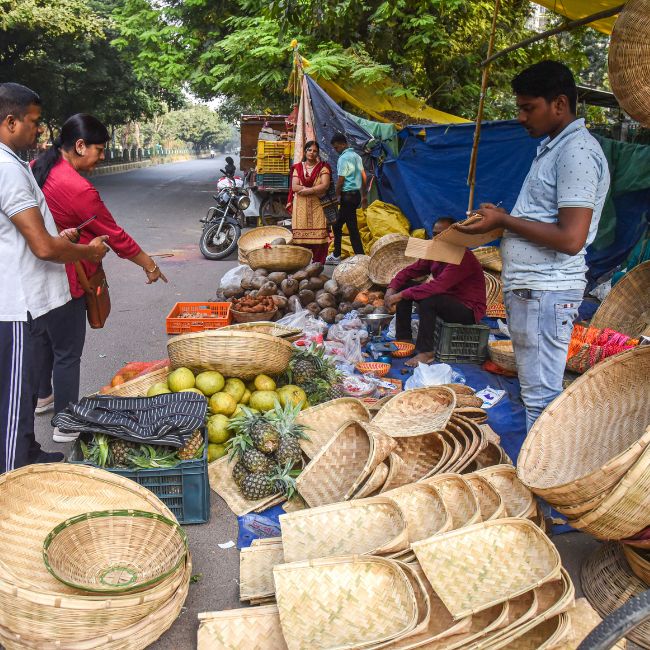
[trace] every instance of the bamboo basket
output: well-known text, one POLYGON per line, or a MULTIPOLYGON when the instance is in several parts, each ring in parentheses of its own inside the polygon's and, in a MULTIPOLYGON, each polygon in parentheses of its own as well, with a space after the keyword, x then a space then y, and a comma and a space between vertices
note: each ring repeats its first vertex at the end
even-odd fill
MULTIPOLYGON (((244 324, 264 322, 274 318, 277 313, 277 308, 257 314, 239 311, 231 308, 230 312, 236 324, 244 324)), ((220 328, 223 332, 223 328, 220 328)))
POLYGON ((480 451, 476 458, 476 464, 478 470, 496 465, 507 464, 511 464, 503 449, 498 444, 488 441, 484 449, 480 451))
POLYGON ((372 283, 381 286, 387 286, 399 272, 408 266, 416 262, 416 258, 406 257, 405 252, 409 237, 395 233, 391 233, 380 238, 372 247, 370 260, 368 268, 368 275, 372 283))
POLYGON ((609 492, 605 492, 592 499, 569 506, 555 506, 556 510, 563 514, 568 518, 577 519, 592 511, 596 508, 609 496, 609 492))
POLYGON ((517 638, 514 642, 499 646, 503 648, 510 648, 513 650, 549 650, 558 646, 561 642, 569 637, 571 633, 570 620, 567 613, 562 613, 552 618, 539 623, 517 638))
POLYGON ((437 474, 450 472, 458 463, 465 451, 458 437, 451 432, 455 425, 449 422, 445 430, 438 433, 443 441, 445 448, 440 462, 437 467, 433 468, 423 479, 437 474))
POLYGON ((389 466, 384 462, 382 462, 374 469, 368 478, 353 495, 353 499, 358 499, 368 497, 380 492, 388 477, 389 473, 389 466))
MULTIPOLYGON (((604 618, 623 605, 630 599, 648 590, 648 585, 634 574, 627 563, 619 544, 613 543, 602 544, 589 558, 583 562, 581 572, 581 582, 584 594, 593 608, 604 618)), ((645 648, 650 648, 650 621, 646 621, 627 634, 627 639, 645 648)))
POLYGON ((453 530, 472 525, 481 521, 481 513, 479 504, 476 496, 468 482, 461 475, 453 474, 441 474, 430 478, 424 479, 420 482, 436 488, 440 494, 451 517, 453 530))
POLYGON ((402 551, 409 546, 409 532, 405 515, 397 502, 382 496, 332 504, 280 516, 285 563, 344 555, 387 554, 402 551))
POLYGON ((628 545, 622 545, 622 549, 626 559, 632 571, 637 577, 650 586, 650 551, 641 549, 637 549, 628 545))
POLYGON ((455 413, 450 420, 450 422, 463 430, 469 442, 469 448, 464 457, 458 462, 458 472, 465 471, 468 465, 475 461, 479 454, 487 445, 487 433, 475 421, 455 413))
POLYGON ((477 524, 412 544, 413 549, 429 581, 455 619, 470 615, 518 596, 560 576, 561 561, 557 550, 543 533, 528 520, 516 519, 502 519, 477 524))
POLYGON ((513 345, 511 340, 500 340, 498 341, 493 341, 488 343, 488 353, 491 360, 497 365, 506 370, 516 372, 517 369, 513 345))
POLYGON ((308 457, 313 458, 329 441, 345 422, 352 421, 370 422, 370 415, 366 406, 357 398, 345 397, 325 402, 322 404, 302 410, 297 417, 296 422, 306 427, 309 440, 300 440, 300 444, 303 451, 308 457))
POLYGON ((475 255, 482 267, 499 273, 502 273, 502 261, 499 247, 491 246, 482 246, 471 250, 471 252, 475 255))
POLYGON ((395 438, 397 445, 395 452, 404 462, 403 473, 407 483, 413 483, 435 472, 445 457, 444 440, 436 431, 428 434, 403 438, 395 438))
POLYGON ((473 421, 478 424, 482 424, 487 422, 487 413, 484 409, 477 407, 459 407, 454 409, 454 414, 463 416, 473 421))
POLYGON ((272 271, 290 272, 294 272, 304 268, 312 262, 312 254, 311 250, 300 246, 290 245, 276 245, 268 248, 259 248, 248 251, 246 257, 249 266, 254 270, 262 268, 272 271))
POLYGON ((409 477, 410 473, 406 464, 398 454, 391 452, 387 460, 386 460, 388 467, 388 475, 381 489, 382 494, 392 489, 394 489, 409 483, 409 477))
POLYGON ((465 475, 465 477, 476 497, 478 502, 482 520, 485 521, 507 517, 506 508, 501 494, 485 477, 478 474, 465 475))
POLYGON ((278 238, 284 238, 287 244, 291 244, 293 237, 292 232, 288 229, 278 226, 267 226, 263 227, 257 227, 246 232, 241 235, 238 241, 239 261, 247 264, 247 254, 252 250, 263 248, 266 244, 270 245, 272 241, 278 238))
POLYGON ((270 321, 257 321, 259 322, 237 323, 219 328, 220 332, 233 331, 239 331, 259 333, 282 338, 292 342, 298 339, 302 334, 301 329, 286 327, 270 321))
MULTIPOLYGON (((591 606, 586 598, 580 598, 575 601, 575 606, 567 612, 570 620, 571 633, 569 638, 557 646, 556 650, 575 650, 580 644, 602 621, 601 617, 598 614, 591 606)), ((626 646, 626 642, 623 638, 612 647, 618 650, 625 650, 626 646)))
POLYGON ((293 347, 291 343, 281 338, 258 333, 231 330, 226 332, 211 330, 205 332, 185 334, 171 338, 167 345, 172 368, 187 367, 194 371, 217 370, 226 377, 236 377, 247 380, 260 374, 277 375, 285 371, 293 352, 293 347))
POLYGON ((43 544, 43 558, 48 571, 62 583, 79 590, 107 594, 125 593, 146 588, 158 583, 178 570, 185 559, 187 551, 187 539, 183 530, 177 523, 158 514, 136 510, 110 510, 84 513, 71 518, 56 526, 47 536, 43 544))
POLYGON ((283 632, 289 650, 309 650, 320 647, 357 647, 385 642, 407 634, 417 626, 418 609, 413 587, 397 562, 379 557, 361 556, 323 559, 275 566, 274 575, 279 613, 283 632))
POLYGON ((517 477, 515 468, 510 465, 498 465, 487 468, 478 471, 477 474, 483 477, 501 494, 506 511, 508 517, 523 517, 534 503, 533 494, 517 477))
POLYGON ((481 407, 483 403, 482 399, 473 395, 456 395, 456 408, 467 407, 481 407))
POLYGON ((650 417, 650 400, 637 388, 650 383, 650 345, 620 353, 599 363, 573 382, 541 415, 526 438, 517 463, 517 471, 522 482, 552 505, 570 505, 592 499, 616 485, 635 462, 650 441, 650 429, 646 430, 650 417), (566 422, 572 422, 572 436, 566 436, 566 422))
POLYGON ((455 406, 456 395, 451 389, 440 386, 435 386, 404 391, 390 399, 379 411, 373 420, 373 424, 379 427, 386 433, 394 437, 404 437, 421 435, 444 429, 455 406))
POLYGON ((235 609, 218 612, 199 613, 199 627, 197 637, 197 646, 198 650, 251 650, 286 650, 287 647, 282 632, 277 605, 267 605, 258 607, 235 609))
POLYGON ((372 286, 372 282, 369 277, 369 273, 370 257, 365 255, 355 255, 341 261, 336 267, 333 272, 332 279, 335 280, 339 287, 347 285, 355 288, 360 291, 368 289, 372 286))
POLYGON ((123 397, 139 397, 146 396, 148 389, 155 384, 159 382, 165 382, 170 371, 170 367, 165 367, 148 373, 119 385, 108 390, 105 394, 123 397))
POLYGON ((465 466, 471 453, 473 443, 469 438, 464 428, 460 426, 458 421, 454 420, 452 415, 447 425, 446 433, 455 440, 457 452, 454 458, 450 460, 446 469, 447 472, 459 472, 461 468, 465 466))
POLYGON ((249 601, 274 596, 275 592, 275 587, 273 579, 273 567, 284 562, 284 557, 282 539, 273 543, 252 546, 240 550, 240 576, 239 581, 241 601, 249 601))

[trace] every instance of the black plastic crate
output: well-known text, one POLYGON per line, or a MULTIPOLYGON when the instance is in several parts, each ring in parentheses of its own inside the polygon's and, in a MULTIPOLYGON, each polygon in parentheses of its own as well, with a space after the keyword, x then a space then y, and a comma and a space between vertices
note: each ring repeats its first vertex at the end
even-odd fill
MULTIPOLYGON (((171 511, 175 516, 180 524, 192 524, 205 523, 209 520, 210 512, 210 491, 207 467, 207 443, 202 458, 188 461, 181 461, 176 467, 156 469, 139 469, 135 470, 118 468, 104 468, 108 471, 130 479, 153 492, 171 511)), ((77 440, 68 459, 69 463, 93 466, 83 459, 83 453, 77 440)))
POLYGON ((439 362, 449 362, 482 363, 487 357, 488 351, 488 340, 490 332, 490 328, 484 325, 465 325, 454 323, 448 323, 437 317, 434 333, 434 352, 435 360, 439 362))

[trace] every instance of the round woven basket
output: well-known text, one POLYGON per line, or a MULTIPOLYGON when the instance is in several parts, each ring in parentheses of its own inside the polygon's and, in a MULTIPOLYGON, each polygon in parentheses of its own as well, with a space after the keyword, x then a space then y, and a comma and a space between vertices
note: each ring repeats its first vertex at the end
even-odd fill
POLYGON ((155 384, 161 382, 165 382, 170 370, 168 366, 151 372, 126 382, 108 390, 105 394, 123 397, 138 397, 145 396, 149 388, 155 384))
POLYGON ((540 416, 525 440, 517 464, 517 472, 522 482, 553 505, 571 505, 593 499, 618 483, 650 442, 650 431, 646 430, 650 417, 650 401, 639 386, 646 386, 650 381, 650 346, 633 349, 611 357, 593 367, 570 385, 540 416), (567 435, 567 422, 571 422, 571 436, 567 435))
POLYGON ((513 345, 511 340, 500 340, 498 341, 493 341, 488 343, 488 353, 491 360, 497 365, 506 370, 516 372, 517 369, 513 345))
POLYGON ((394 345, 397 347, 397 351, 392 352, 392 356, 395 358, 402 358, 407 357, 413 354, 415 349, 415 344, 401 341, 394 341, 394 345))
POLYGON ((332 277, 335 280, 339 287, 347 285, 355 288, 361 291, 368 289, 373 285, 368 274, 370 261, 370 257, 365 255, 356 255, 343 260, 335 267, 332 277))
POLYGON ((229 331, 239 331, 260 333, 283 338, 291 342, 302 336, 302 330, 295 328, 286 327, 273 322, 265 321, 248 323, 240 323, 234 324, 220 328, 220 332, 229 331))
POLYGON ((292 231, 279 226, 261 226, 250 230, 242 234, 238 241, 239 257, 242 262, 247 263, 247 254, 252 250, 262 248, 276 239, 283 238, 287 244, 291 244, 293 237, 292 231))
POLYGON ((646 127, 650 127, 650 68, 650 0, 629 0, 615 22, 609 47, 609 77, 612 89, 622 108, 633 118, 646 127))
POLYGON ((357 363, 355 367, 357 371, 363 374, 368 374, 373 375, 377 377, 383 377, 388 374, 391 368, 391 364, 386 363, 372 362, 361 362, 357 363))
POLYGON ((293 352, 293 347, 290 342, 278 337, 252 332, 232 330, 225 332, 211 330, 204 332, 180 335, 170 339, 167 344, 168 353, 172 368, 185 367, 198 371, 217 370, 226 377, 235 377, 243 379, 250 379, 260 374, 277 375, 285 371, 293 352))
POLYGON ((108 594, 127 593, 157 584, 177 570, 184 561, 187 550, 187 538, 182 528, 175 522, 155 513, 136 510, 110 510, 85 513, 69 519, 56 526, 45 539, 43 547, 43 558, 47 568, 53 576, 66 585, 84 591, 108 594))
POLYGON ((417 259, 405 256, 405 252, 409 237, 407 236, 394 233, 381 237, 373 246, 371 252, 371 257, 368 268, 368 274, 371 281, 375 284, 382 286, 387 286, 400 271, 417 261, 417 259))
POLYGON ((259 248, 251 250, 247 254, 247 260, 250 267, 254 270, 262 268, 272 271, 293 272, 301 269, 310 264, 312 257, 312 251, 303 247, 291 245, 279 245, 268 248, 259 248))
POLYGON ((650 550, 637 549, 631 546, 623 544, 622 549, 624 554, 633 573, 650 587, 650 550))
POLYGON ((259 313, 251 313, 238 311, 231 308, 230 312, 236 322, 240 324, 270 321, 277 313, 277 308, 270 311, 259 313))

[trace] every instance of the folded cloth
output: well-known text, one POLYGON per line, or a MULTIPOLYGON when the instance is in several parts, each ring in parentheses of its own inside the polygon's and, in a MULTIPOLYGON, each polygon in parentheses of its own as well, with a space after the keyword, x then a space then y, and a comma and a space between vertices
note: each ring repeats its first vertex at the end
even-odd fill
POLYGON ((52 425, 65 432, 103 433, 132 442, 182 447, 189 438, 194 430, 203 426, 207 407, 206 397, 190 392, 181 392, 160 395, 148 398, 127 398, 104 395, 82 398, 78 403, 70 403, 68 407, 53 417, 52 425))

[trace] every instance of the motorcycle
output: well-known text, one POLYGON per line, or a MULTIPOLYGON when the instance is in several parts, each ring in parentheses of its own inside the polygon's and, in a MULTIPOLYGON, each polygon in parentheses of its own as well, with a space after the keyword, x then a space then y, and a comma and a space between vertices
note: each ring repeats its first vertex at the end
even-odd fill
POLYGON ((251 202, 248 191, 244 186, 244 179, 221 169, 220 171, 224 174, 217 183, 217 194, 212 195, 217 204, 209 208, 206 217, 200 220, 203 224, 203 230, 200 240, 200 250, 205 258, 211 260, 218 260, 226 258, 236 249, 238 241, 245 223, 244 211, 248 208, 251 202))

